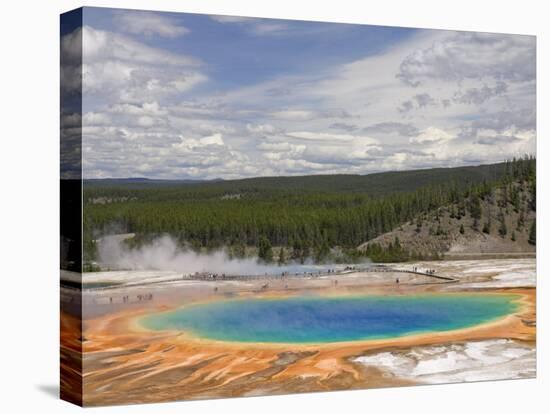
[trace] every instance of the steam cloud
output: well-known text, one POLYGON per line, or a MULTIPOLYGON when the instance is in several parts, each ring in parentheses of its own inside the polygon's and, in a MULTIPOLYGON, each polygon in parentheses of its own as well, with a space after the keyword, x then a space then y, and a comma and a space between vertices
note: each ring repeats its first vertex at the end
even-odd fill
POLYGON ((149 245, 131 249, 123 242, 123 238, 115 236, 109 236, 102 238, 98 246, 99 259, 102 266, 112 269, 139 270, 165 270, 176 271, 188 274, 199 272, 206 272, 232 274, 250 274, 279 273, 283 271, 304 271, 304 267, 297 264, 282 266, 262 264, 256 259, 252 258, 238 259, 230 258, 225 250, 219 250, 209 254, 203 254, 181 249, 171 237, 166 235, 156 239, 149 245))

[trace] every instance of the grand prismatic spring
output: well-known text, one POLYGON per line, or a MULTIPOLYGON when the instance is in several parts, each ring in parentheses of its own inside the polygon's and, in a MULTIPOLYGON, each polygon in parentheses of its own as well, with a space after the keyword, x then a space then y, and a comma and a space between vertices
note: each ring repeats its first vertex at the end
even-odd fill
POLYGON ((518 299, 518 295, 448 294, 407 296, 356 296, 318 297, 305 296, 288 298, 267 299, 227 300, 189 306, 173 311, 153 315, 143 318, 141 323, 144 328, 155 330, 180 330, 199 337, 221 341, 283 343, 323 343, 392 338, 421 333, 448 331, 469 327, 497 319, 515 311, 518 307, 513 301, 518 299))

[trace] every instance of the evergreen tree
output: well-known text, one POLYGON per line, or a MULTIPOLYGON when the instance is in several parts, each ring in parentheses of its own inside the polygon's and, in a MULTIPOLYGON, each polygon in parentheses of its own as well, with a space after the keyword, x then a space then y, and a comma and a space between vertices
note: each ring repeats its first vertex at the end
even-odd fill
POLYGON ((232 246, 231 251, 233 256, 240 259, 244 258, 246 254, 246 246, 241 242, 237 242, 232 246))
POLYGON ((395 236, 394 242, 394 246, 396 250, 401 250, 401 244, 399 239, 398 236, 395 236))
POLYGON ((285 252, 284 247, 281 247, 279 252, 278 263, 280 265, 282 265, 286 263, 285 252))
POLYGON ((453 219, 456 217, 455 208, 454 206, 451 206, 450 211, 450 218, 453 219))
POLYGON ((461 200, 460 203, 458 205, 458 209, 457 218, 460 219, 465 216, 465 206, 463 202, 461 200))
POLYGON ((264 260, 262 261, 270 263, 273 259, 272 245, 268 238, 264 236, 261 236, 259 241, 258 254, 259 259, 264 260))
POLYGON ((323 260, 328 256, 330 252, 330 248, 328 243, 326 239, 324 239, 317 247, 315 253, 315 257, 318 262, 322 261, 323 260))
POLYGON ((297 260, 301 258, 302 256, 302 244, 301 240, 298 236, 296 239, 295 237, 292 247, 292 259, 297 260))
POLYGON ((503 237, 507 234, 507 227, 505 222, 504 217, 503 217, 500 222, 499 230, 499 234, 503 237))
POLYGON ((478 195, 477 194, 473 194, 470 201, 470 214, 473 218, 478 220, 481 219, 481 212, 482 214, 480 199, 478 195))
POLYGON ((511 192, 511 202, 516 213, 519 212, 520 204, 520 202, 519 191, 517 187, 512 187, 511 192))

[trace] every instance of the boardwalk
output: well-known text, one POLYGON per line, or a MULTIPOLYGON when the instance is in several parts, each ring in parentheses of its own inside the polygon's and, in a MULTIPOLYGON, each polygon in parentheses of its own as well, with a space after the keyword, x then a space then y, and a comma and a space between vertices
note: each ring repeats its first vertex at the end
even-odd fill
POLYGON ((291 278, 297 278, 301 279, 308 278, 315 278, 331 276, 345 276, 346 274, 361 273, 404 273, 424 276, 448 282, 456 282, 459 280, 453 277, 438 275, 432 270, 424 270, 416 268, 406 269, 400 268, 396 268, 388 266, 376 265, 377 266, 355 267, 356 266, 346 267, 344 270, 338 271, 330 269, 329 270, 314 272, 286 272, 279 274, 247 275, 232 275, 205 273, 199 273, 188 276, 191 280, 216 281, 232 280, 239 281, 262 280, 283 280, 291 278))
MULTIPOLYGON (((188 275, 184 274, 179 276, 159 281, 148 281, 125 284, 103 285, 105 286, 91 285, 83 285, 84 290, 88 292, 95 291, 107 291, 115 289, 143 287, 157 285, 163 285, 185 281, 223 282, 224 281, 265 281, 268 283, 272 281, 319 279, 321 278, 334 277, 344 278, 348 275, 353 275, 363 273, 379 273, 406 274, 417 275, 426 277, 436 279, 441 283, 448 283, 459 282, 456 278, 436 274, 434 270, 422 269, 415 267, 406 268, 402 267, 395 267, 384 265, 372 265, 370 266, 348 266, 342 270, 331 269, 325 269, 314 272, 283 272, 275 274, 239 275, 220 274, 203 272, 188 275)), ((136 297, 137 301, 141 300, 136 297)))

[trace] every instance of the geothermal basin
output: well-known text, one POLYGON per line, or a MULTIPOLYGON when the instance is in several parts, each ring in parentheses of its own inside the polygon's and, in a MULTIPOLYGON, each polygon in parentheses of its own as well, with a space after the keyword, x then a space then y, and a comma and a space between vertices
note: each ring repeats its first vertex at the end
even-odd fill
POLYGON ((310 344, 388 339, 417 334, 443 332, 466 328, 496 320, 517 311, 520 295, 508 294, 459 293, 456 294, 441 293, 437 294, 391 295, 300 296, 221 300, 190 305, 170 311, 145 316, 138 321, 141 327, 150 330, 180 331, 199 338, 229 342, 310 344))

